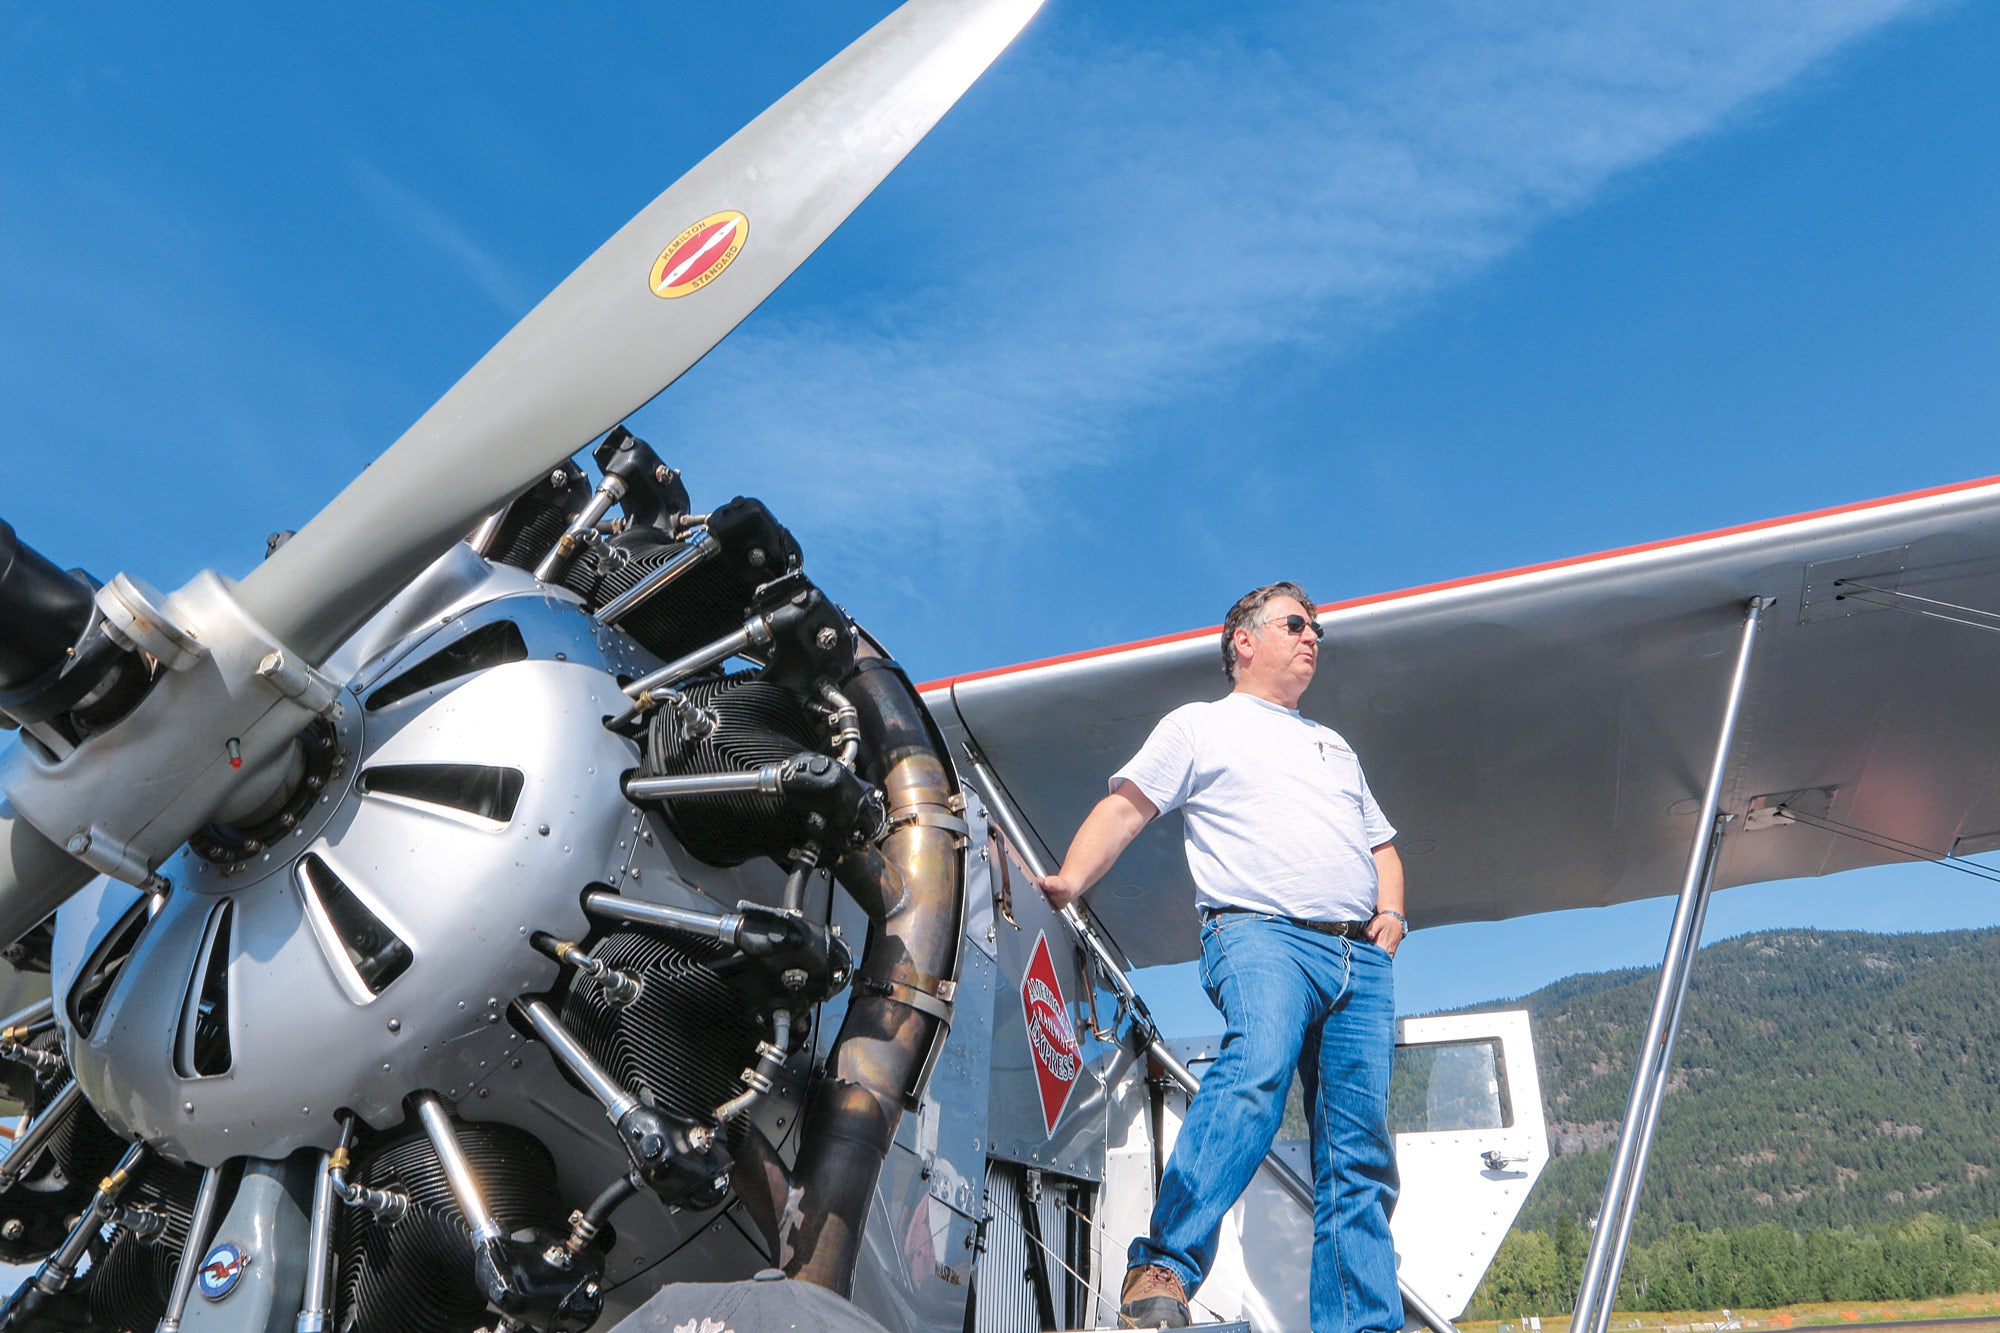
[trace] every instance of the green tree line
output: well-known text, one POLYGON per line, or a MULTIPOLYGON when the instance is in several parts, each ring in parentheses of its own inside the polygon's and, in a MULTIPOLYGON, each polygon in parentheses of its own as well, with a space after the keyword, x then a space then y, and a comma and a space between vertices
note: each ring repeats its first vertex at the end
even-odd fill
MULTIPOLYGON (((1720 942, 1701 950, 1636 1223, 1634 1242, 1656 1242, 1676 1223, 1691 1223, 1705 1232, 1749 1230, 1768 1223, 1799 1234, 1901 1222, 1928 1212, 1974 1225, 2000 1212, 2000 1022, 2000 930, 1899 935, 1793 930, 1769 931, 1720 942)), ((1572 976, 1519 1000, 1484 1007, 1526 1007, 1533 1017, 1540 1078, 1555 1155, 1518 1222, 1552 1237, 1561 1215, 1589 1216, 1598 1206, 1655 983, 1650 969, 1572 976)))
MULTIPOLYGON (((1689 1223, 1674 1224, 1652 1242, 1632 1245, 1620 1280, 1617 1308, 1632 1311, 1765 1308, 1798 1303, 1914 1299, 2000 1289, 2000 1221, 1974 1227, 1929 1213, 1877 1226, 1798 1231, 1772 1224, 1704 1231, 1689 1223)), ((1589 1236, 1572 1215, 1563 1214, 1550 1230, 1516 1229, 1507 1236, 1465 1316, 1471 1319, 1566 1313, 1571 1309, 1581 1276, 1589 1236)))

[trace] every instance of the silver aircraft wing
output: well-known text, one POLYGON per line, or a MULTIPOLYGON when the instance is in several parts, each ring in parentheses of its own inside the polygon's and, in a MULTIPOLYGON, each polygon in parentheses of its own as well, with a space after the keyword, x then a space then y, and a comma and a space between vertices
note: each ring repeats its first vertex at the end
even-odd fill
MULTIPOLYGON (((1413 923, 1430 926, 1621 902, 1675 892, 1686 863, 1748 600, 1768 597, 1720 809, 1736 817, 1722 843, 1718 887, 1824 874, 1921 856, 2000 849, 2000 702, 2000 477, 1331 605, 1320 612, 1329 638, 1303 711, 1342 732, 1361 754, 1372 786, 1399 831, 1413 923)), ((1171 707, 1224 693, 1216 628, 932 682, 924 692, 955 744, 979 748, 1053 862, 1115 770, 1171 707)), ((1195 957, 1198 933, 1176 815, 1148 829, 1086 901, 1138 966, 1195 957)))

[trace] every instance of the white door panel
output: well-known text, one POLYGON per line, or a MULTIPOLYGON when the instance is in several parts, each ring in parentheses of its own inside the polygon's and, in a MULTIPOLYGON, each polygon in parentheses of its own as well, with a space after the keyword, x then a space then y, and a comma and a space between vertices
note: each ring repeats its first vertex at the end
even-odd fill
MULTIPOLYGON (((1548 1158, 1547 1136, 1527 1014, 1513 1012, 1399 1020, 1390 1112, 1403 1188, 1392 1222, 1403 1282, 1441 1314, 1454 1319, 1462 1313, 1548 1158)), ((1223 1224, 1214 1268, 1194 1299, 1197 1317, 1247 1321, 1257 1333, 1297 1333, 1309 1329, 1308 1286, 1312 1221, 1267 1162, 1223 1224)), ((1105 1271, 1115 1273, 1125 1244, 1146 1221, 1129 1210, 1106 1208, 1105 1271)), ((1162 1154, 1169 1153, 1186 1109, 1186 1096, 1169 1087, 1161 1119, 1162 1154)), ((1311 1180, 1309 1153, 1303 1139, 1280 1139, 1274 1153, 1304 1179, 1311 1180)), ((1198 1077, 1215 1058, 1214 1042, 1173 1042, 1177 1054, 1198 1077)), ((1303 1125, 1296 1088, 1288 1124, 1303 1125)))
POLYGON ((1526 1012, 1404 1019, 1399 1023, 1397 1072, 1392 1091, 1392 1113, 1403 1190, 1392 1223, 1403 1281, 1448 1319, 1460 1316, 1549 1158, 1547 1137, 1526 1012))

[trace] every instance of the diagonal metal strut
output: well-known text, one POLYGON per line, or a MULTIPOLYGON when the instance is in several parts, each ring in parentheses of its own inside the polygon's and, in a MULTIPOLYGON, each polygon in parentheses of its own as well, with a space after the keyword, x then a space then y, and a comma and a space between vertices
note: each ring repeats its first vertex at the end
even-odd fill
POLYGON ((1574 1333, 1606 1333, 1664 1094, 1671 1059, 1726 824, 1734 818, 1718 810, 1762 611, 1771 605, 1771 599, 1754 598, 1749 602, 1695 837, 1668 938, 1653 1006, 1636 1062, 1633 1085, 1587 1257, 1571 1324, 1574 1333))

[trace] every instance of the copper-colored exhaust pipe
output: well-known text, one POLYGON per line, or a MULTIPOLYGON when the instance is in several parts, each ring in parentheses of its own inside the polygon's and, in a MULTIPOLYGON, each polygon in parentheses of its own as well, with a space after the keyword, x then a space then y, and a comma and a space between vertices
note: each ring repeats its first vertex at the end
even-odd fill
POLYGON ((862 774, 884 792, 892 830, 880 843, 849 852, 834 864, 834 873, 871 920, 844 1023, 801 1127, 800 1159, 788 1178, 767 1144, 751 1144, 739 1169, 737 1186, 778 1245, 781 1265, 791 1275, 848 1295, 873 1190, 904 1110, 914 1103, 934 1047, 945 1038, 956 975, 964 896, 962 800, 942 742, 904 673, 865 647, 854 673, 839 684, 860 713, 862 774), (787 1207, 792 1188, 798 1189, 797 1204, 787 1207))

